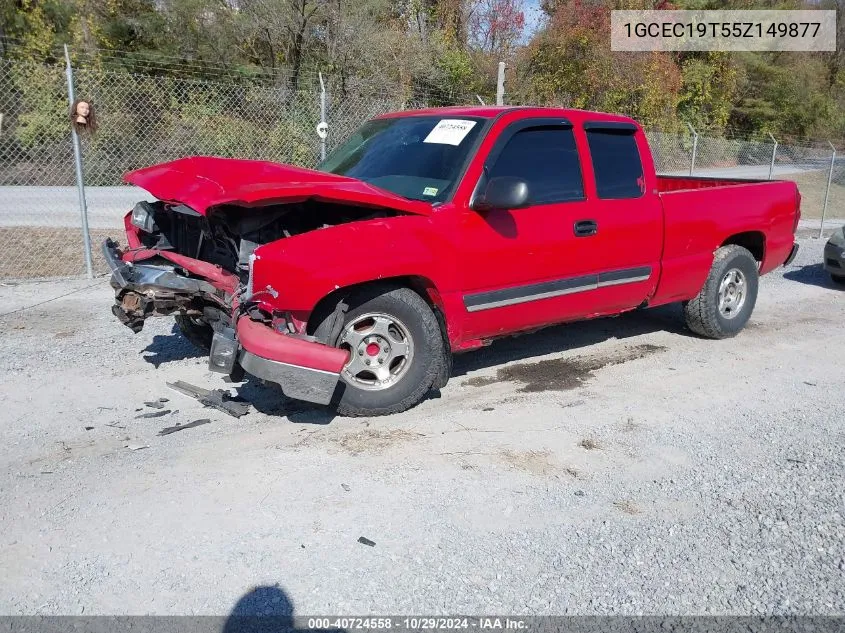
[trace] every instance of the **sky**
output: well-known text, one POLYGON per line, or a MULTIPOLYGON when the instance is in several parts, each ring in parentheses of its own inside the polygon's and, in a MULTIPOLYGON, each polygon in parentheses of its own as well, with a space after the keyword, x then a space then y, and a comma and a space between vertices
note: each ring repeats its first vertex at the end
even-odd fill
POLYGON ((524 38, 527 40, 541 27, 544 15, 540 7, 540 0, 522 0, 523 10, 526 25, 524 38))

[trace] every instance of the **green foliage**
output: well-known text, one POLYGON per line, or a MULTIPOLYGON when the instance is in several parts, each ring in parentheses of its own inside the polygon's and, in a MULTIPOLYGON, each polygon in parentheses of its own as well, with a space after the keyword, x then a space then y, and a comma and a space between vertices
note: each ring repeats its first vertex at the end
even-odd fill
POLYGON ((737 72, 727 53, 706 53, 684 60, 681 65, 682 87, 678 103, 678 114, 680 119, 698 129, 722 130, 728 123, 735 98, 737 82, 737 72))
POLYGON ((60 68, 35 64, 14 64, 9 71, 9 77, 19 100, 19 106, 22 113, 17 119, 17 124, 14 129, 15 138, 25 149, 44 144, 56 143, 69 137, 69 107, 65 90, 65 80, 60 68))
POLYGON ((836 92, 828 87, 824 60, 808 55, 747 53, 739 56, 740 69, 740 94, 734 105, 731 115, 732 124, 741 129, 774 134, 783 137, 840 138, 845 132, 845 111, 841 97, 837 103, 836 92))
MULTIPOLYGON (((719 132, 729 127, 744 134, 845 138, 845 47, 833 53, 734 54, 720 53, 617 53, 608 46, 610 9, 655 7, 655 0, 541 0, 548 21, 516 50, 487 51, 478 45, 482 0, 230 0, 9 0, 0 3, 0 36, 15 38, 13 47, 0 47, 0 55, 33 62, 31 76, 14 78, 15 97, 27 105, 13 128, 16 142, 32 148, 37 139, 57 139, 67 132, 66 101, 60 75, 61 44, 68 43, 79 59, 81 91, 103 105, 101 133, 89 143, 100 148, 113 143, 112 153, 130 160, 147 161, 155 152, 260 153, 263 147, 301 158, 313 155, 313 103, 297 105, 287 92, 271 104, 255 86, 258 78, 278 71, 289 88, 299 87, 319 69, 330 80, 332 91, 343 99, 365 90, 386 95, 397 105, 444 105, 473 101, 476 93, 489 99, 495 88, 497 62, 507 61, 506 102, 552 104, 632 114, 648 126, 679 130, 689 122, 697 129, 719 132), (133 92, 117 95, 95 74, 121 70, 130 72, 142 69, 145 75, 132 78, 133 92), (116 130, 132 130, 135 139, 154 128, 159 131, 151 151, 128 150, 116 130), (237 99, 214 87, 222 68, 241 85, 237 99), (238 112, 271 112, 280 107, 297 111, 292 125, 279 118, 239 116, 238 112), (204 82, 179 84, 179 100, 167 99, 170 89, 190 75, 204 82)), ((671 0, 683 9, 799 8, 802 0, 671 0)), ((845 16, 839 11, 838 33, 845 40, 845 16)), ((820 0, 822 8, 838 6, 840 0, 820 0)), ((91 167, 105 174, 110 167, 91 167)))

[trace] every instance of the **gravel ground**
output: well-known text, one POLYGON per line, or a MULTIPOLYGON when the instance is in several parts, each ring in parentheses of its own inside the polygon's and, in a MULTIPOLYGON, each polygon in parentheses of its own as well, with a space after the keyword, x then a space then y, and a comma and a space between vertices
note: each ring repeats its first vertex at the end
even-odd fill
POLYGON ((111 316, 109 286, 80 280, 0 287, 0 444, 0 569, 0 614, 227 614, 242 597, 241 612, 347 613, 682 614, 844 614, 845 606, 843 372, 837 357, 845 347, 843 292, 830 284, 820 267, 822 241, 804 240, 796 263, 763 279, 754 320, 737 339, 718 342, 697 339, 683 330, 677 306, 563 327, 504 341, 456 360, 455 376, 441 394, 405 414, 375 419, 337 419, 324 410, 285 400, 274 388, 249 381, 237 389, 255 408, 239 420, 208 409, 164 386, 175 379, 213 388, 226 386, 165 319, 134 335, 111 316), (168 397, 164 417, 138 419, 146 401, 168 397), (212 423, 160 437, 160 428, 208 417, 212 423), (371 547, 356 542, 361 535, 376 543, 371 547))

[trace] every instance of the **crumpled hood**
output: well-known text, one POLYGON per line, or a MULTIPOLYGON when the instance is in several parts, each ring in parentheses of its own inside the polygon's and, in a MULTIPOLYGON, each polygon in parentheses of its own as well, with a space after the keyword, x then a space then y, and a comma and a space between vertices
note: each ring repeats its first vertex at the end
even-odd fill
POLYGON ((261 206, 272 203, 297 202, 312 198, 326 201, 384 208, 420 215, 431 215, 432 208, 425 202, 410 200, 353 178, 287 165, 263 161, 196 156, 156 165, 129 172, 124 177, 125 182, 141 187, 160 200, 185 204, 204 216, 211 207, 223 204, 233 204, 247 206, 261 206))

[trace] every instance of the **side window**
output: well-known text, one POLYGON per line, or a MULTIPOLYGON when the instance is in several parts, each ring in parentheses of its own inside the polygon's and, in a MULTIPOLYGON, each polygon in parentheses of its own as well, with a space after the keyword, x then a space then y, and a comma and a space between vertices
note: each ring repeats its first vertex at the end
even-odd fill
POLYGON ((587 136, 596 182, 598 197, 604 199, 621 199, 641 197, 644 192, 643 169, 633 130, 606 129, 587 129, 587 136))
POLYGON ((581 169, 572 129, 567 127, 537 127, 522 130, 514 134, 507 142, 489 172, 489 177, 515 177, 525 180, 528 185, 531 205, 536 205, 584 199, 581 169))

